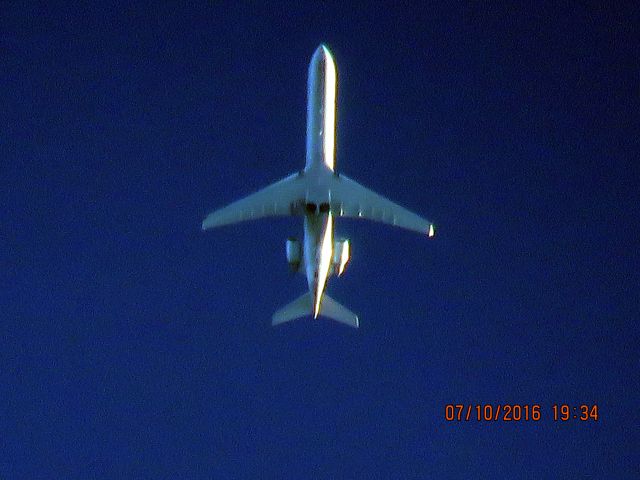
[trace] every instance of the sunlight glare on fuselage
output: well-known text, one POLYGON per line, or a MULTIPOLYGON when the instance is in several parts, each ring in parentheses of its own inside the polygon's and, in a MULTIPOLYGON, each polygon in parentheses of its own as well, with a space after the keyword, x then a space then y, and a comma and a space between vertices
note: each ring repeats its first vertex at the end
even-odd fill
POLYGON ((336 70, 335 63, 328 49, 323 46, 325 61, 325 80, 324 105, 323 150, 324 162, 327 167, 334 171, 335 128, 336 92, 337 83, 336 80, 336 70))
POLYGON ((324 230, 324 234, 319 247, 318 272, 318 282, 316 286, 314 312, 314 318, 316 318, 319 314, 323 291, 325 287, 331 263, 333 250, 333 221, 331 211, 327 215, 324 230))

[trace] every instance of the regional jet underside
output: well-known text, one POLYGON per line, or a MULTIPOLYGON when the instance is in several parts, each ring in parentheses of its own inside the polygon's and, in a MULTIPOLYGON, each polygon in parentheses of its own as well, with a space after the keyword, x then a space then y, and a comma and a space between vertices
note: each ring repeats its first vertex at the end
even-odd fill
POLYGON ((296 239, 287 239, 286 250, 289 266, 306 276, 309 290, 273 315, 274 325, 307 315, 328 317, 356 328, 359 324, 359 317, 324 293, 330 275, 341 276, 350 257, 350 240, 334 238, 333 224, 336 217, 362 218, 377 221, 434 236, 434 227, 432 223, 335 171, 335 106, 337 78, 334 60, 326 46, 321 45, 313 55, 309 68, 308 86, 306 159, 305 168, 257 192, 209 214, 202 223, 203 230, 248 220, 271 216, 299 216, 304 218, 304 246, 296 239))

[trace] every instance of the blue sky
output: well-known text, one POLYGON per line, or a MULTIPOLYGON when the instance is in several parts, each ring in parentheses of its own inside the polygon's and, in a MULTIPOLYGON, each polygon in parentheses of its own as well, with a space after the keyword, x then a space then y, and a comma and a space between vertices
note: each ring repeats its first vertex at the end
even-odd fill
POLYGON ((221 2, 187 5, 5 2, 0 17, 0 167, 2 212, 0 259, 0 478, 636 478, 640 473, 638 326, 638 7, 610 6, 483 6, 472 3, 376 5, 346 9, 333 2, 285 3, 221 2), (439 228, 435 240, 378 224, 338 220, 337 232, 351 239, 352 259, 344 276, 330 281, 328 292, 361 316, 357 332, 329 320, 296 322, 271 329, 271 313, 305 291, 305 281, 288 273, 284 251, 285 238, 303 233, 300 219, 264 220, 202 233, 199 226, 206 213, 304 166, 307 64, 318 43, 328 43, 339 67, 337 169, 434 221, 439 228), (446 422, 445 404, 540 404, 540 422, 446 422), (599 405, 599 421, 553 421, 553 404, 599 405))

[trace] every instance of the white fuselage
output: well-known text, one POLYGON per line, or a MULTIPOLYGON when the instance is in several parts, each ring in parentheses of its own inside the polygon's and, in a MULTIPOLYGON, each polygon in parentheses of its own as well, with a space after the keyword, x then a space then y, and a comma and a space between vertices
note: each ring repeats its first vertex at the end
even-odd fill
POLYGON ((328 49, 322 44, 315 52, 309 65, 308 82, 306 160, 304 174, 313 180, 307 191, 306 198, 304 226, 304 249, 303 256, 309 289, 314 299, 313 308, 314 317, 318 316, 327 280, 331 272, 333 253, 333 216, 329 209, 330 193, 327 180, 334 175, 335 155, 335 128, 337 79, 335 63, 328 49))

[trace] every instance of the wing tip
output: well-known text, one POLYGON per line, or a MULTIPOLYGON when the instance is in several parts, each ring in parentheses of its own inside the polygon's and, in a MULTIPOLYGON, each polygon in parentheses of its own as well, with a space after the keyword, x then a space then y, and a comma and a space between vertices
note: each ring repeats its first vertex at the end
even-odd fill
POLYGON ((204 231, 217 227, 224 225, 224 222, 222 222, 217 218, 214 217, 214 214, 209 214, 202 222, 201 227, 202 231, 204 231))
POLYGON ((209 217, 206 217, 202 222, 201 227, 202 231, 205 231, 213 227, 214 226, 213 223, 209 217))

